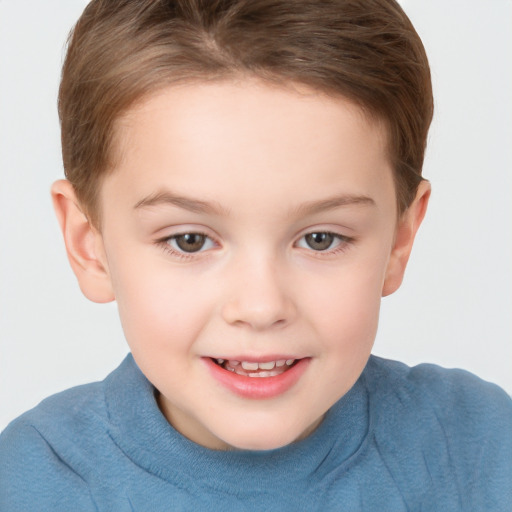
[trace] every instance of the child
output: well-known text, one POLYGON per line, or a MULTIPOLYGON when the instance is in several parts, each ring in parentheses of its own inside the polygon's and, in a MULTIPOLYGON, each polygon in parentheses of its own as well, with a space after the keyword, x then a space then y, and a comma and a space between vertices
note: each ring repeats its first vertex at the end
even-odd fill
POLYGON ((415 235, 425 213, 431 187, 420 177, 426 138, 433 110, 428 64, 420 40, 401 9, 393 1, 179 1, 92 0, 76 26, 63 71, 59 102, 66 181, 56 182, 51 191, 72 267, 84 294, 96 303, 116 300, 131 354, 105 381, 70 390, 47 400, 12 423, 0 437, 0 502, 3 510, 510 510, 512 503, 512 404, 505 392, 468 374, 427 365, 412 367, 370 356, 377 327, 380 299, 399 288, 415 235))

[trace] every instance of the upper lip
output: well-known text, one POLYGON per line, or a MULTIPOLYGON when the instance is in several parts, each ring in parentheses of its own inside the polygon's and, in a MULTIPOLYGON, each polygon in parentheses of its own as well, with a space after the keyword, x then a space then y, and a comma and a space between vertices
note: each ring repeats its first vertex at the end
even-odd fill
POLYGON ((274 361, 283 360, 296 360, 304 358, 302 357, 288 354, 288 355, 279 354, 277 355, 272 355, 252 356, 246 355, 228 356, 224 355, 218 356, 207 356, 216 360, 223 359, 227 361, 239 361, 263 363, 274 361))

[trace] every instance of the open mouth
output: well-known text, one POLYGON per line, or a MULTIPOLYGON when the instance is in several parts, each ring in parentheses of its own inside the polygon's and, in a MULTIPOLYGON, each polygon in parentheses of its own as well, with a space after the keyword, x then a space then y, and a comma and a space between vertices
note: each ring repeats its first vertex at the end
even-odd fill
POLYGON ((218 358, 212 358, 213 362, 225 370, 235 373, 238 375, 242 376, 258 378, 265 378, 278 376, 284 373, 294 366, 301 359, 282 359, 264 362, 229 360, 218 358))
POLYGON ((246 399, 270 399, 286 393, 289 389, 296 385, 307 370, 312 359, 311 357, 307 357, 295 359, 281 357, 274 360, 254 361, 244 361, 241 356, 238 360, 206 357, 205 360, 213 378, 230 391, 246 399))

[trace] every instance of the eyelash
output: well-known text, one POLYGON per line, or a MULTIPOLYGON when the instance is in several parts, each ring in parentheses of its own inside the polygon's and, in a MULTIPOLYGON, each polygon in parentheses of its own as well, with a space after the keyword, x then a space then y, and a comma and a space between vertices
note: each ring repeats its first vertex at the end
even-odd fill
POLYGON ((315 250, 310 247, 305 249, 310 251, 315 256, 321 257, 325 257, 335 255, 339 253, 345 252, 355 241, 354 237, 349 237, 335 232, 318 230, 319 231, 311 231, 301 236, 298 241, 300 241, 311 235, 319 234, 332 236, 338 243, 335 247, 331 249, 319 250, 315 250))
POLYGON ((184 232, 178 233, 158 240, 155 243, 163 249, 165 253, 183 260, 190 260, 194 258, 203 251, 199 251, 193 252, 188 253, 184 251, 183 252, 175 249, 170 245, 170 241, 184 235, 195 235, 202 236, 210 240, 216 244, 212 237, 203 232, 197 231, 188 231, 184 232))
MULTIPOLYGON (((198 254, 206 251, 201 250, 194 252, 187 253, 187 252, 174 249, 170 244, 170 240, 176 240, 178 237, 186 235, 195 235, 204 237, 218 246, 217 242, 210 236, 203 232, 197 231, 186 231, 188 232, 177 233, 173 235, 157 240, 156 244, 161 247, 164 251, 166 253, 183 260, 190 260, 196 258, 198 254)), ((311 248, 303 248, 308 250, 317 257, 329 256, 344 252, 348 249, 350 245, 354 243, 356 239, 335 232, 318 230, 305 233, 297 240, 299 241, 310 235, 318 234, 329 235, 338 240, 338 244, 335 248, 316 251, 310 247, 311 248)), ((293 245, 296 247, 298 242, 293 245)))

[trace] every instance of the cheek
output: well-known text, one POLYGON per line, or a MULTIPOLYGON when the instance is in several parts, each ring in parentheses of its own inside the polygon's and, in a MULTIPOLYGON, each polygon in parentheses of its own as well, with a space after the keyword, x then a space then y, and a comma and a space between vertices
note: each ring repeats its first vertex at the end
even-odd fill
POLYGON ((329 345, 329 349, 345 354, 347 358, 365 356, 371 350, 377 329, 380 309, 382 285, 385 269, 385 260, 376 256, 336 270, 332 275, 324 277, 323 282, 318 282, 316 287, 310 287, 312 291, 308 296, 307 307, 311 313, 311 317, 317 319, 317 326, 319 338, 329 345))
POLYGON ((321 327, 324 332, 320 338, 326 340, 342 351, 350 351, 360 348, 364 350, 367 346, 372 344, 376 333, 380 307, 380 294, 363 293, 357 288, 346 286, 343 291, 333 294, 330 300, 317 303, 315 307, 317 311, 317 317, 322 318, 321 327))
POLYGON ((187 350, 192 344, 210 312, 209 303, 204 291, 190 285, 190 281, 182 277, 180 272, 171 272, 168 265, 153 262, 146 266, 139 265, 136 271, 130 264, 116 265, 116 275, 112 277, 121 321, 127 341, 134 354, 140 350, 155 353, 168 351, 170 345, 175 349, 187 350))

